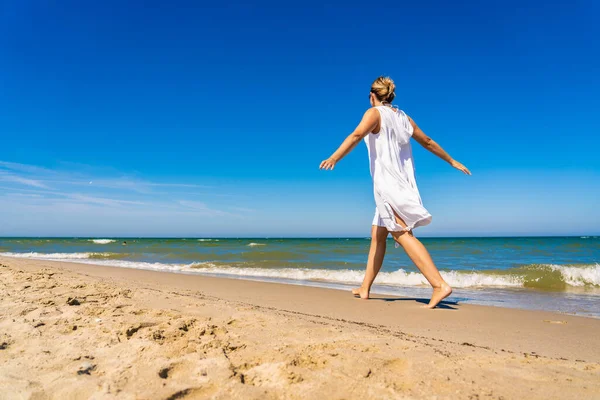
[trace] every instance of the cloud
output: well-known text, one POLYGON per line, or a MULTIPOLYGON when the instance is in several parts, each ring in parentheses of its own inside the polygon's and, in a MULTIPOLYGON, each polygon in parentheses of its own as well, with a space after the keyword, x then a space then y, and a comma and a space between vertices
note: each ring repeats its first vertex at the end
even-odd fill
POLYGON ((15 197, 35 198, 43 198, 44 196, 40 194, 26 193, 7 193, 6 196, 15 197))
POLYGON ((43 174, 47 173, 52 172, 52 170, 45 168, 32 165, 17 163, 12 162, 0 161, 0 167, 3 167, 5 169, 25 173, 30 173, 43 174))
POLYGON ((0 198, 7 202, 28 207, 33 210, 52 212, 59 209, 66 210, 85 210, 91 220, 106 212, 144 213, 148 215, 188 215, 193 218, 220 217, 242 217, 232 212, 215 207, 196 199, 225 195, 214 190, 207 191, 208 186, 192 183, 170 182, 156 182, 129 176, 109 168, 104 168, 104 175, 101 168, 81 165, 70 165, 73 171, 51 169, 37 166, 4 161, 0 161, 0 180, 6 184, 0 186, 0 198))
POLYGON ((110 168, 100 168, 81 164, 63 163, 69 165, 73 170, 69 171, 52 169, 31 165, 4 161, 0 161, 0 180, 41 188, 48 189, 52 186, 90 186, 94 188, 101 188, 127 191, 144 194, 168 193, 159 189, 166 189, 170 192, 174 191, 189 190, 209 189, 212 187, 193 183, 167 182, 155 182, 128 176, 110 168))
POLYGON ((41 189, 33 189, 20 187, 6 186, 0 185, 0 189, 24 193, 29 193, 50 194, 56 194, 60 195, 62 193, 51 190, 41 189))
POLYGON ((51 189, 46 185, 38 180, 26 178, 8 173, 4 173, 0 171, 0 181, 16 183, 19 184, 34 187, 45 189, 51 189))
POLYGON ((86 203, 98 204, 110 206, 136 205, 144 205, 144 202, 127 200, 116 199, 99 197, 94 197, 77 194, 69 194, 65 196, 71 199, 86 203))
MULTIPOLYGON (((115 189, 120 189, 149 194, 155 192, 154 188, 165 188, 206 189, 210 187, 196 184, 176 183, 164 183, 152 182, 144 180, 124 177, 111 179, 96 179, 90 177, 94 186, 115 189)), ((76 185, 88 185, 90 181, 84 179, 79 181, 62 182, 62 183, 76 185)))

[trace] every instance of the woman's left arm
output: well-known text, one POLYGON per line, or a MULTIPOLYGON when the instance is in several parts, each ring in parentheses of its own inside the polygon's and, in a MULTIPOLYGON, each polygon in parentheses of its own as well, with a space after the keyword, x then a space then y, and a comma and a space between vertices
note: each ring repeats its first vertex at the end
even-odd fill
POLYGON ((451 166, 468 175, 471 175, 471 172, 462 164, 454 159, 438 144, 430 137, 426 135, 412 119, 413 118, 408 117, 411 124, 413 128, 413 133, 412 137, 420 144, 426 149, 451 165, 451 166))
POLYGON ((327 159, 321 162, 320 169, 333 170, 337 162, 351 152, 352 150, 361 140, 375 129, 379 123, 380 119, 380 114, 375 108, 371 108, 366 111, 361 121, 354 131, 350 134, 333 154, 327 159))

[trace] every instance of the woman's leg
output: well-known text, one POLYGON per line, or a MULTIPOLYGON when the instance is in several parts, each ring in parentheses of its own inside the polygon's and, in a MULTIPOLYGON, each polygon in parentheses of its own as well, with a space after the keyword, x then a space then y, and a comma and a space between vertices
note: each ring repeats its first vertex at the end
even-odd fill
POLYGON ((353 294, 359 296, 363 299, 368 299, 371 287, 375 278, 380 270, 383 262, 386 250, 386 243, 388 235, 387 228, 374 225, 373 224, 371 234, 371 242, 367 265, 364 279, 360 288, 351 290, 353 294))
MULTIPOLYGON (((396 242, 400 244, 417 267, 433 287, 433 293, 429 303, 425 308, 434 308, 438 305, 440 301, 447 297, 452 293, 452 289, 444 280, 440 274, 425 246, 413 235, 411 231, 401 231, 397 232, 390 232, 396 242)), ((402 219, 396 215, 397 222, 402 226, 407 227, 402 219)))

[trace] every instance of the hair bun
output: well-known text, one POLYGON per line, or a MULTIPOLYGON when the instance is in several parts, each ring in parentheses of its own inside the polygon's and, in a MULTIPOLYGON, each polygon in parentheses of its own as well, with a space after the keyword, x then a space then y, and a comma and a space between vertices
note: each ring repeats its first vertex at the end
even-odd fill
POLYGON ((393 80, 389 77, 383 76, 379 76, 373 83, 371 87, 371 91, 375 94, 379 101, 384 102, 390 103, 394 100, 395 96, 395 85, 393 80))
POLYGON ((387 81, 388 93, 394 93, 395 91, 395 85, 394 83, 390 78, 388 82, 387 81))

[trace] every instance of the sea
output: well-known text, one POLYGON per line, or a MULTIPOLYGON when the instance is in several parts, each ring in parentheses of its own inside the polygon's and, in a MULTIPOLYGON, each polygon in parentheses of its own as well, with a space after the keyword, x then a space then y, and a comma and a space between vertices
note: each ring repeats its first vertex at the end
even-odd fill
MULTIPOLYGON (((73 262, 127 268, 264 281, 347 290, 361 284, 370 244, 370 238, 104 238, 0 238, 0 255, 19 258, 73 262)), ((420 238, 430 252, 444 279, 455 289, 448 301, 458 304, 475 304, 526 309, 543 310, 600 318, 600 236, 579 236, 571 237, 420 238)), ((431 292, 430 286, 401 248, 395 248, 390 239, 383 266, 372 289, 372 294, 405 296, 417 299, 428 299, 431 292)))

